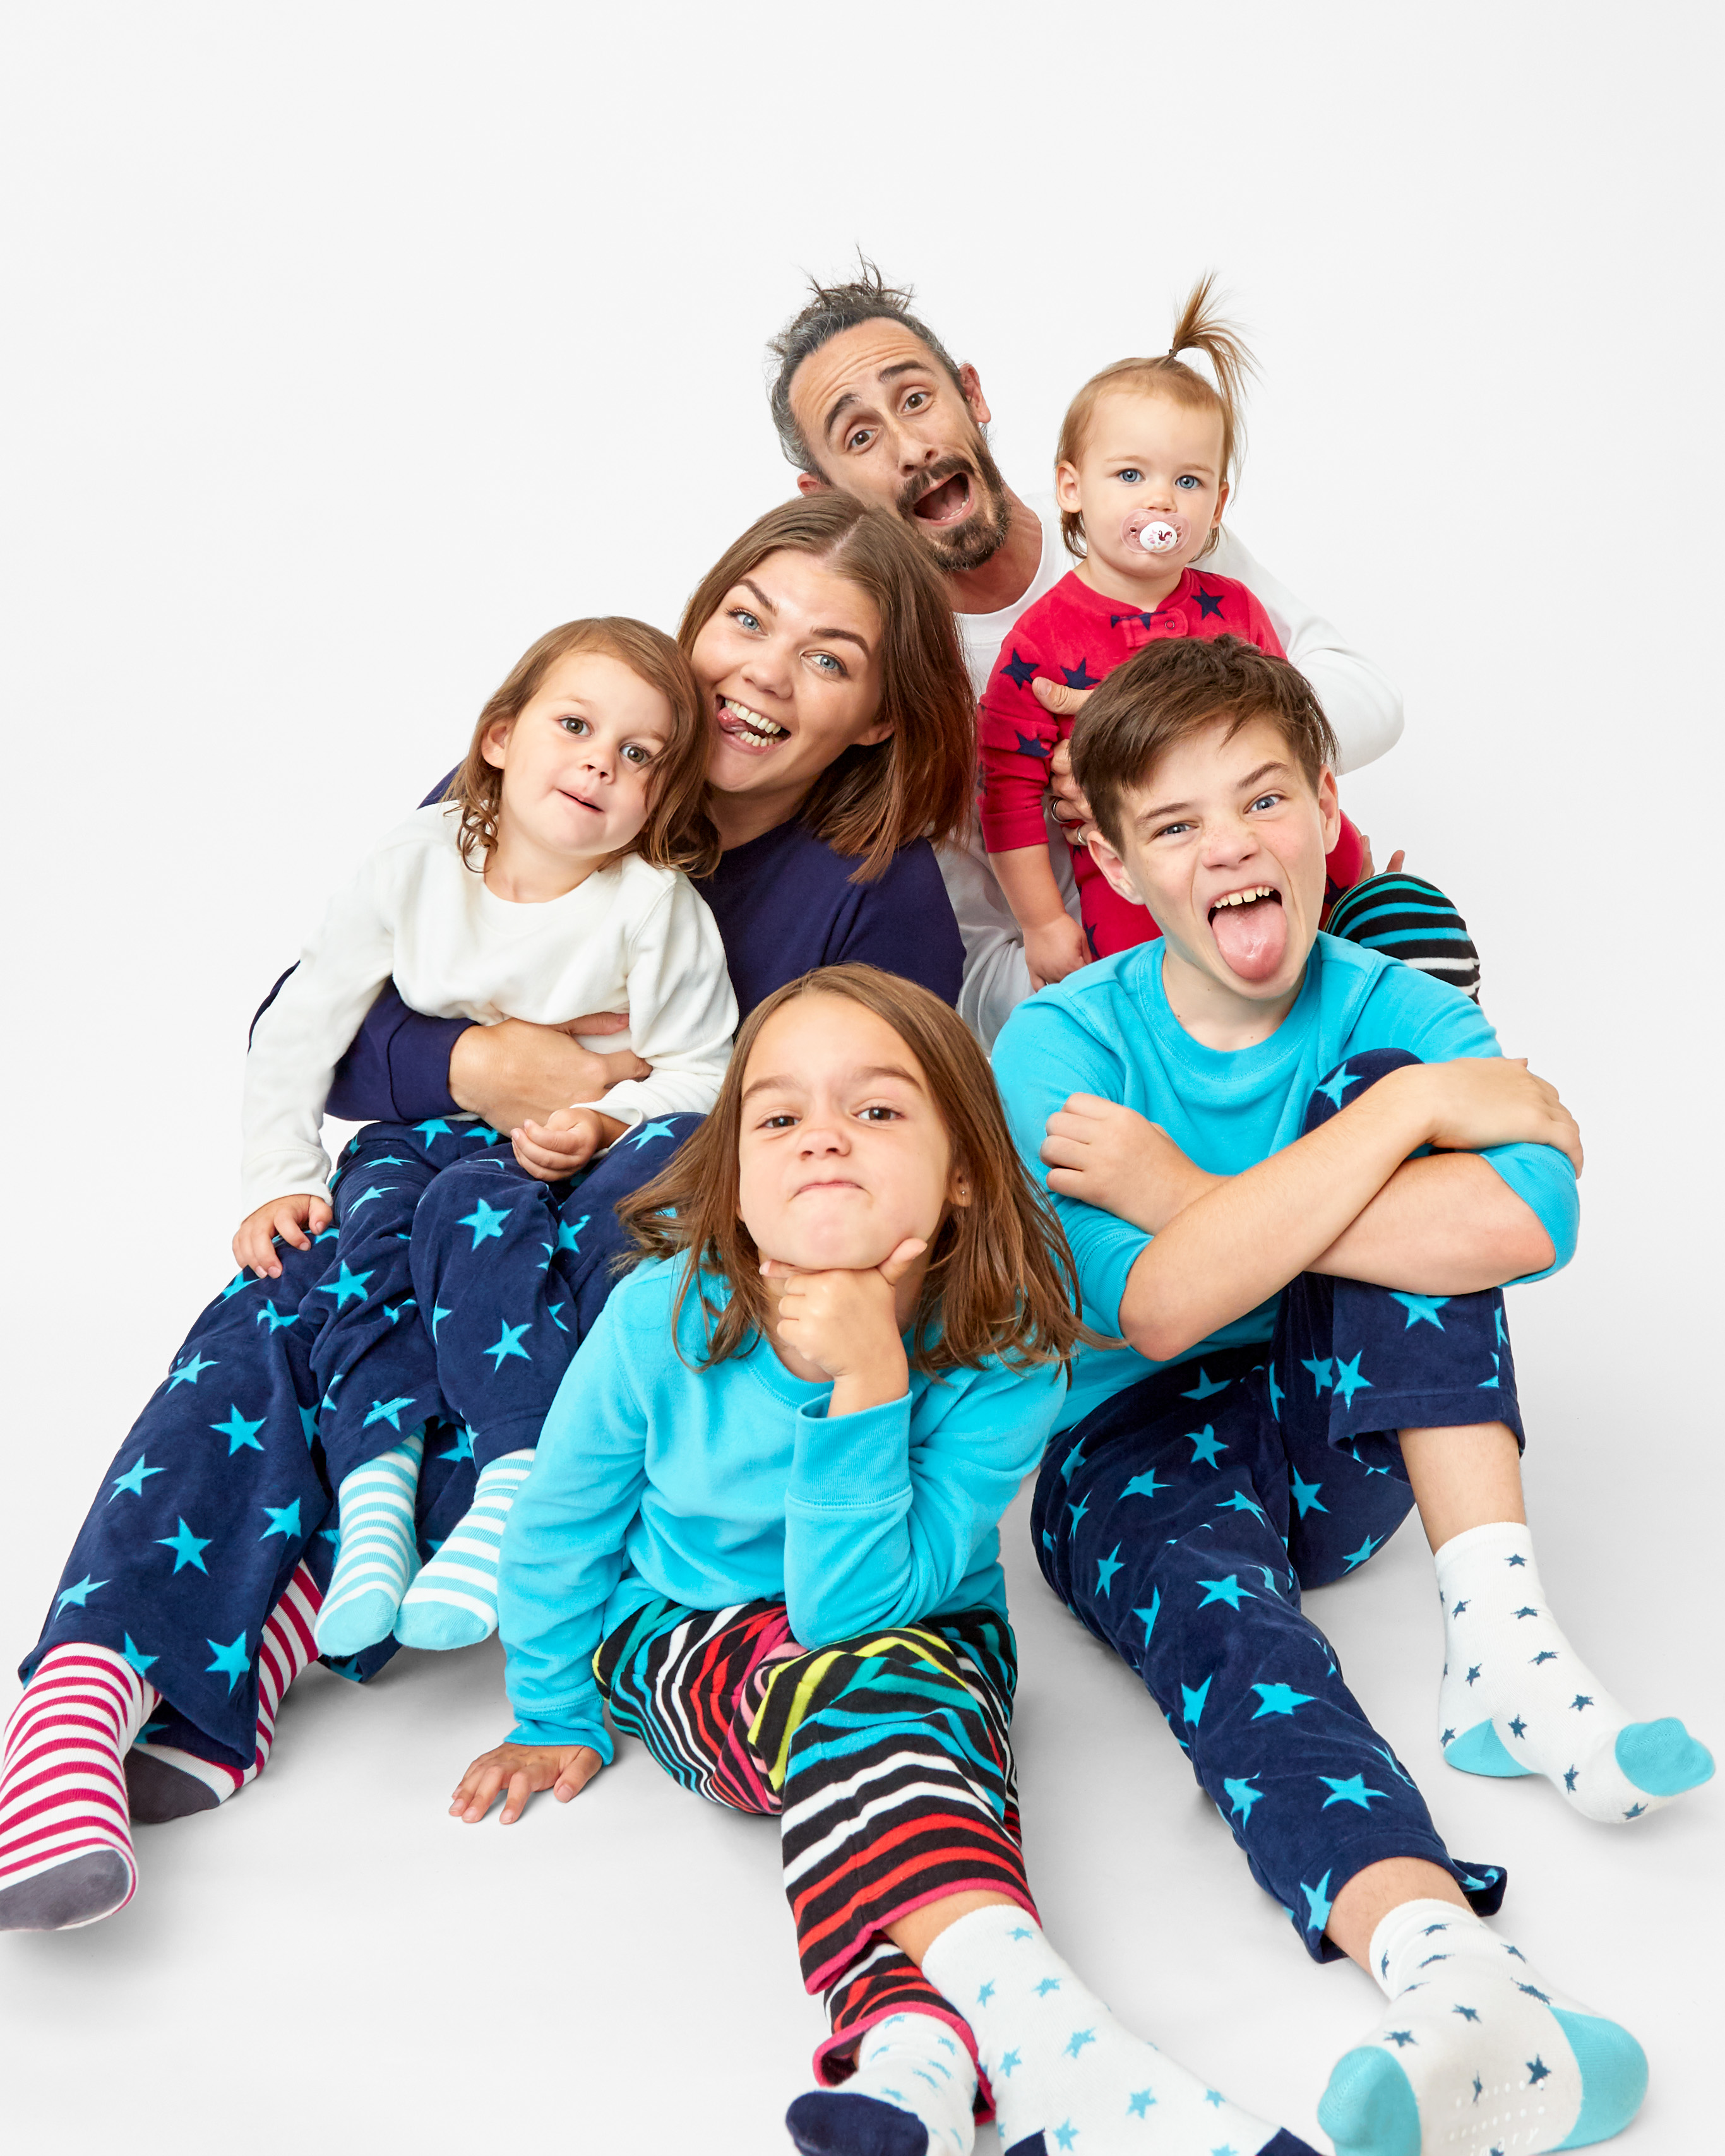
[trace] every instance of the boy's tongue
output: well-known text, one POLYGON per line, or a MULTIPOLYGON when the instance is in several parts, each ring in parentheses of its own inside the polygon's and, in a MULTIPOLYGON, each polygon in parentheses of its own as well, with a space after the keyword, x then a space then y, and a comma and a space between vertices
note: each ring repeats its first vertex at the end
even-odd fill
POLYGON ((1241 979, 1255 983, 1272 978, 1282 963, 1287 944, 1288 929, 1285 910, 1278 898, 1260 899, 1242 906, 1224 906, 1216 910, 1211 920, 1212 931, 1220 953, 1231 971, 1241 979))

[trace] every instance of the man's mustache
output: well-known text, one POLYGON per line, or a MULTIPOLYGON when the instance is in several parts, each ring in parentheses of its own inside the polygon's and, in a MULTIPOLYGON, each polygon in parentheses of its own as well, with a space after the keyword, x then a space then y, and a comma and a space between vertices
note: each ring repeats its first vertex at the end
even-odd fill
POLYGON ((973 492, 979 497, 984 493, 980 475, 973 461, 960 453, 944 458, 907 483, 901 490, 896 506, 901 516, 908 516, 920 500, 956 476, 963 475, 972 481, 973 492))

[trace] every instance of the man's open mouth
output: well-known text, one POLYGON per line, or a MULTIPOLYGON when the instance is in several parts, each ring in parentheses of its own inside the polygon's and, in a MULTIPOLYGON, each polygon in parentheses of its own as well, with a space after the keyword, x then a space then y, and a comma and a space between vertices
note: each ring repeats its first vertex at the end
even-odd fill
POLYGON ((728 738, 749 749, 765 750, 789 737, 789 730, 726 696, 719 699, 717 721, 721 732, 728 738))
POLYGON ((971 478, 968 472, 961 470, 929 487, 912 505, 911 513, 915 520, 937 526, 947 526, 960 522, 970 514, 973 500, 971 478))
POLYGON ((1280 894, 1271 886, 1260 885, 1228 893, 1209 909, 1207 916, 1219 953, 1230 971, 1242 979, 1255 983, 1271 979, 1280 969, 1287 949, 1289 926, 1280 894))

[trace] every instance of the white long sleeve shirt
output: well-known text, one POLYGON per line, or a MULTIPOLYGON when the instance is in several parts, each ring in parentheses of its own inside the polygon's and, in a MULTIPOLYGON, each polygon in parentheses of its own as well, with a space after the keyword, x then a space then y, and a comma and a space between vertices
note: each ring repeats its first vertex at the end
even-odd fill
MULTIPOLYGON (((685 877, 630 855, 550 902, 521 905, 497 897, 458 852, 459 811, 449 805, 424 807, 393 832, 331 904, 321 929, 254 1027, 247 1065, 243 1110, 243 1214, 278 1197, 301 1192, 327 1197, 330 1164, 321 1142, 321 1118, 334 1071, 379 990, 392 977, 405 1004, 424 1015, 490 1024, 509 1017, 556 1025, 590 1013, 628 1009, 628 1045, 654 1067, 646 1079, 621 1082, 588 1105, 631 1127, 654 1117, 711 1109, 728 1058, 738 1012, 716 921, 685 877)), ((621 1035, 603 1045, 620 1050, 621 1035)))
MULTIPOLYGON (((1290 660, 1311 680, 1339 744, 1338 774, 1362 767, 1385 753, 1400 737, 1404 721, 1399 695, 1375 665, 1346 644, 1336 629, 1282 586, 1227 531, 1203 565, 1247 586, 1261 603, 1290 660)), ((959 1012, 985 1045, 990 1045, 1012 1009, 1032 992, 1021 932, 989 864, 979 828, 973 822, 968 843, 939 850, 942 872, 965 946, 966 959, 959 1012)), ((979 700, 1002 644, 1020 616, 1075 566, 1061 542, 1058 509, 1051 495, 1024 497, 1042 526, 1042 552, 1036 572, 1019 599, 996 613, 956 616, 972 685, 979 700)), ((1067 911, 1080 918, 1068 843, 1050 816, 1050 858, 1067 911)))

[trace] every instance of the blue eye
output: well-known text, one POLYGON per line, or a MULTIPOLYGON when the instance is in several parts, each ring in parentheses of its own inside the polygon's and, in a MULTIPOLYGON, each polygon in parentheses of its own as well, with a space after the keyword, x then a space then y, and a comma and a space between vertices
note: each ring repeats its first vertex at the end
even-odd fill
POLYGON ((1186 490, 1190 490, 1199 487, 1201 483, 1198 478, 1190 475, 1184 475, 1178 478, 1175 483, 1177 488, 1186 490))
POLYGON ((817 653, 810 655, 812 662, 819 670, 829 671, 831 676, 838 678, 848 678, 847 670, 842 663, 833 654, 826 653, 817 653))
POLYGON ((751 631, 758 631, 761 626, 758 618, 746 608, 735 608, 730 610, 732 618, 745 629, 751 631))
POLYGON ((1250 803, 1250 808, 1254 811, 1271 808, 1279 804, 1283 798, 1278 793, 1270 793, 1260 796, 1250 803))
POLYGON ((1127 467, 1117 473, 1117 477, 1122 483, 1130 485, 1136 485, 1142 483, 1143 475, 1137 467, 1127 467))

